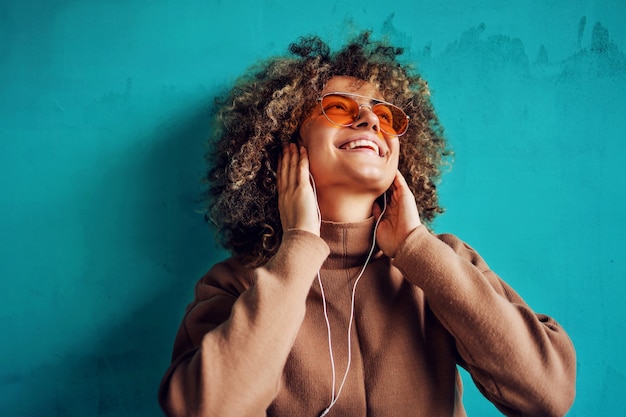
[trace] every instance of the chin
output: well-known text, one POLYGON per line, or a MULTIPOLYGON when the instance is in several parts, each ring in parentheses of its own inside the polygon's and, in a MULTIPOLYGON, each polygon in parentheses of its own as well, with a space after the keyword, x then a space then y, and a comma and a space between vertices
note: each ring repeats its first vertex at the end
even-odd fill
POLYGON ((393 182, 393 178, 389 179, 364 179, 360 184, 367 184, 370 191, 377 196, 379 196, 386 192, 391 186, 393 182))

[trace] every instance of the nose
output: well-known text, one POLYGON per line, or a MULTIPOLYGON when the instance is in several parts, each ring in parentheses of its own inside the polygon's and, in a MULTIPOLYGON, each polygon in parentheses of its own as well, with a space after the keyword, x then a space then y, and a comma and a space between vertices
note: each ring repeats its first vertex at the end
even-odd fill
POLYGON ((380 122, 377 115, 373 111, 371 105, 367 104, 359 104, 359 113, 357 118, 352 126, 355 128, 363 128, 372 129, 377 135, 380 131, 380 122), (367 109, 362 109, 365 107, 367 109))

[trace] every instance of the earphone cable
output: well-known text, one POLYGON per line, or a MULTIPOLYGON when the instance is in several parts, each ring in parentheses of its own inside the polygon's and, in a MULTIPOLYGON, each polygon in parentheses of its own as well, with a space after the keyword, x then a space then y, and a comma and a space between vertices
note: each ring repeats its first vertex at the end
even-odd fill
MULTIPOLYGON (((351 331, 354 319, 356 288, 373 254, 376 242, 376 233, 380 222, 386 210, 386 194, 383 194, 383 200, 384 202, 382 211, 377 220, 374 229, 371 247, 365 262, 357 277, 354 282, 351 297, 351 310, 349 324, 347 334, 348 356, 346 368, 339 388, 335 395, 336 377, 336 372, 332 344, 330 321, 327 311, 327 305, 319 269, 317 274, 322 298, 324 314, 328 333, 329 349, 332 372, 332 390, 331 401, 327 408, 323 410, 319 417, 325 417, 338 400, 346 381, 351 365, 352 354, 351 331)), ((313 181, 314 193, 316 194, 314 182, 313 181)), ((318 204, 318 213, 320 212, 318 204)))

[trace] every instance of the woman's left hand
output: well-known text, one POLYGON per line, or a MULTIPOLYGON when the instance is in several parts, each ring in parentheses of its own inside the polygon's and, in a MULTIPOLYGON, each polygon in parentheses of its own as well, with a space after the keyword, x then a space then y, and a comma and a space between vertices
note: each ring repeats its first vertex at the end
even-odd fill
MULTIPOLYGON (((392 192, 390 200, 387 204, 386 210, 379 224, 376 234, 377 243, 385 255, 391 258, 395 257, 397 251, 402 243, 411 232, 421 225, 421 222, 415 199, 402 174, 398 171, 390 188, 392 192)), ((375 202, 372 212, 375 217, 378 217, 382 211, 381 207, 375 202)))

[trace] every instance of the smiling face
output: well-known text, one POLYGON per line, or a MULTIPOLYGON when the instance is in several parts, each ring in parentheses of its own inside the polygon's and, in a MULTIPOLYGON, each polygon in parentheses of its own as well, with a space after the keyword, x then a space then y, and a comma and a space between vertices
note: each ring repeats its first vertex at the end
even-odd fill
MULTIPOLYGON (((385 100, 371 83, 346 76, 335 76, 329 80, 321 95, 334 92, 356 94, 352 98, 361 106, 358 118, 349 126, 341 126, 332 122, 325 116, 319 103, 312 109, 300 128, 301 143, 307 148, 311 172, 315 180, 318 194, 328 190, 344 193, 360 192, 370 194, 375 198, 389 188, 395 176, 398 166, 399 144, 398 137, 383 132, 380 127, 380 120, 372 110, 373 103, 370 98, 385 100)), ((327 113, 333 110, 327 108, 327 113)))

